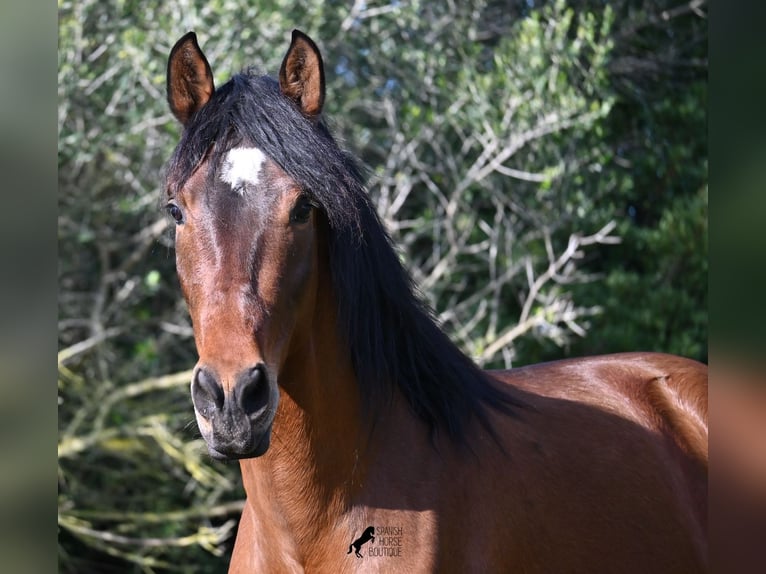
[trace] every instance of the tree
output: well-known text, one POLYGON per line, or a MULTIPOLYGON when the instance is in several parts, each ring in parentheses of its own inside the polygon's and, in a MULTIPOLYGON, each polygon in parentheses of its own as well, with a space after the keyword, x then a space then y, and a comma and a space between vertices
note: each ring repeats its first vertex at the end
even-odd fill
POLYGON ((582 148, 598 120, 608 114, 612 104, 604 70, 610 49, 611 12, 578 14, 560 1, 532 12, 499 35, 488 19, 497 7, 480 1, 452 5, 416 4, 384 11, 374 8, 352 10, 339 27, 369 30, 364 34, 344 36, 336 58, 345 72, 354 52, 369 54, 369 46, 354 44, 372 36, 378 40, 378 66, 368 60, 339 77, 352 113, 336 114, 349 122, 339 126, 344 134, 362 128, 359 151, 367 165, 376 166, 370 184, 380 212, 403 249, 403 257, 447 330, 480 363, 511 366, 522 334, 554 341, 559 345, 586 331, 582 322, 596 309, 578 305, 571 299, 569 286, 586 278, 575 263, 585 245, 614 242, 609 220, 583 227, 573 221, 579 198, 572 195, 571 179, 594 150, 582 148))
POLYGON ((667 351, 707 361, 707 26, 704 1, 683 4, 645 2, 638 6, 625 2, 615 7, 621 25, 613 32, 614 50, 606 71, 617 100, 612 111, 598 126, 608 156, 601 170, 590 177, 589 189, 595 190, 593 216, 617 220, 622 243, 614 249, 600 250, 587 267, 605 280, 576 288, 576 298, 584 304, 599 304, 604 311, 593 319, 593 326, 587 338, 576 342, 569 351, 576 354, 620 351, 625 349, 667 351))

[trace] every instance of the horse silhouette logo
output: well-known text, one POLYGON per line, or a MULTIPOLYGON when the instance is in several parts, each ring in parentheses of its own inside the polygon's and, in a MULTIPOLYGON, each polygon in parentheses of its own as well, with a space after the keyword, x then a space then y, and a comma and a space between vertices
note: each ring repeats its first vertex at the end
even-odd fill
POLYGON ((361 547, 368 542, 374 543, 375 537, 375 530, 374 526, 368 526, 364 531, 360 537, 353 541, 349 547, 347 554, 351 554, 352 548, 355 550, 355 555, 360 558, 363 558, 363 556, 360 552, 361 547))

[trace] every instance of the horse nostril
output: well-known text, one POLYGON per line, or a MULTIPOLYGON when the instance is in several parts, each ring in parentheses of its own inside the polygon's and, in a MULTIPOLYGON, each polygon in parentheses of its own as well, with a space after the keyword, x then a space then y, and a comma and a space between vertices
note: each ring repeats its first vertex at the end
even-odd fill
POLYGON ((210 418, 217 411, 222 409, 224 402, 224 395, 222 387, 216 380, 213 374, 203 368, 199 368, 196 373, 192 385, 192 400, 198 412, 205 418, 210 418))
POLYGON ((247 415, 254 414, 267 405, 269 393, 266 368, 263 364, 259 364, 240 375, 238 382, 236 395, 240 406, 247 415))

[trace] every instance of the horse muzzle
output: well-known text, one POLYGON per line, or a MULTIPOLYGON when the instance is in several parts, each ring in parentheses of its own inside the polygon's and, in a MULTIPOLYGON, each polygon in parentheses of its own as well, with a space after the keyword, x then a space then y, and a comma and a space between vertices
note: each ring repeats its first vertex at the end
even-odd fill
POLYGON ((244 370, 239 373, 230 392, 226 393, 218 377, 213 369, 207 366, 199 366, 194 374, 191 385, 191 393, 198 425, 212 457, 221 460, 241 459, 260 456, 266 452, 270 443, 272 425, 279 397, 275 381, 270 381, 266 367, 262 362, 244 370))

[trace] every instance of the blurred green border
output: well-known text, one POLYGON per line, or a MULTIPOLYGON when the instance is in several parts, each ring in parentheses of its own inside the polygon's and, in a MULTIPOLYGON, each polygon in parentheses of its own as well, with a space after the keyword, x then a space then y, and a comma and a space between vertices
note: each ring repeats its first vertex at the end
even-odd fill
POLYGON ((766 172, 766 76, 762 57, 766 51, 766 37, 763 33, 763 23, 766 17, 766 6, 739 0, 725 5, 710 5, 710 100, 709 119, 710 167, 710 277, 709 282, 710 306, 710 344, 713 355, 717 351, 762 360, 766 349, 766 172))
MULTIPOLYGON (((740 393, 755 398, 766 390, 766 75, 764 71, 766 4, 738 0, 709 6, 709 79, 710 225, 709 326, 711 399, 710 404, 711 436, 725 436, 731 421, 716 408, 715 398, 722 392, 740 393)), ((766 519, 764 501, 746 500, 747 508, 738 508, 728 489, 726 455, 733 445, 711 439, 709 490, 711 503, 711 565, 716 572, 763 572, 766 567, 766 549, 761 542, 766 519), (725 532, 715 526, 732 519, 748 518, 725 532)), ((761 449, 766 445, 766 436, 752 436, 748 448, 761 449)))
POLYGON ((57 294, 56 277, 57 155, 57 9, 51 2, 4 2, 0 11, 0 164, 3 176, 0 215, 0 251, 2 258, 0 289, 0 424, 3 438, 0 459, 0 557, 0 569, 5 572, 53 572, 56 567, 56 524, 54 520, 56 465, 54 454, 57 429, 56 416, 56 344, 57 294))

